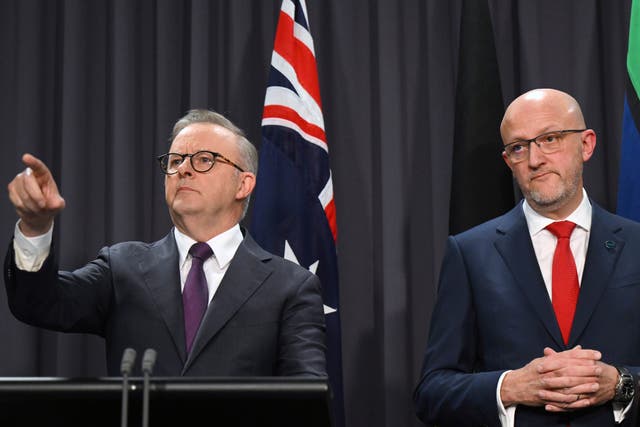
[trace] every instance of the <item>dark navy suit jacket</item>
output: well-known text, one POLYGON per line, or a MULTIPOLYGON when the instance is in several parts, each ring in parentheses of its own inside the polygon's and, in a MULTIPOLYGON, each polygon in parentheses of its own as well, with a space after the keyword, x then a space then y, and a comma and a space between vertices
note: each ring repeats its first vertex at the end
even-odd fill
MULTIPOLYGON (((593 204, 592 224, 578 302, 569 342, 565 345, 538 265, 521 204, 504 215, 449 239, 440 277, 437 301, 432 316, 430 332, 421 378, 414 395, 418 416, 425 422, 442 426, 500 426, 495 393, 499 377, 505 370, 516 369, 543 355, 544 346, 561 352, 577 345, 602 352, 603 361, 610 364, 627 366, 637 379, 640 369, 640 224, 616 216, 593 204)), ((611 403, 601 406, 559 415, 537 408, 517 406, 515 427, 567 427, 600 427, 615 426, 611 403)), ((629 425, 634 414, 629 414, 623 425, 629 425)))
POLYGON ((186 355, 182 301, 178 264, 178 251, 172 231, 165 238, 154 243, 126 242, 103 248, 96 259, 85 266, 72 272, 59 271, 53 250, 39 272, 25 272, 16 268, 12 242, 5 261, 5 281, 10 309, 17 318, 32 325, 60 331, 98 334, 106 339, 108 375, 119 375, 121 354, 126 347, 133 347, 140 355, 147 348, 154 348, 158 353, 154 374, 160 376, 260 376, 293 375, 325 376, 325 327, 320 283, 317 277, 301 267, 265 251, 246 233, 216 293, 211 301, 195 340, 191 354, 186 355))

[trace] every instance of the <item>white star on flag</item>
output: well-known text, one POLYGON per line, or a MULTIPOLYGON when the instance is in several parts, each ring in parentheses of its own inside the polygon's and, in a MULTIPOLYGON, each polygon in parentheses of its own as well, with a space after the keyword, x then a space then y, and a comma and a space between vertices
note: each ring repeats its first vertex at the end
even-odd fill
MULTIPOLYGON (((296 256, 294 252, 290 246, 287 240, 285 240, 284 256, 282 257, 293 262, 299 265, 301 265, 296 256)), ((329 306, 323 304, 324 310, 324 315, 329 314, 337 311, 336 309, 329 306)), ((315 274, 319 263, 319 261, 316 261, 309 266, 308 270, 314 274, 315 274)))

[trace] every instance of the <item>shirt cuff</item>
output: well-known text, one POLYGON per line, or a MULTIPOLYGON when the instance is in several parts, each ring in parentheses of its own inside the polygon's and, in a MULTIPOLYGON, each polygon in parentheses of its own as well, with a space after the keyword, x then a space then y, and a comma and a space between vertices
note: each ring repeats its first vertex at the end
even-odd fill
POLYGON ((34 272, 39 270, 49 254, 52 240, 53 226, 43 235, 32 237, 25 236, 20 230, 19 226, 20 220, 15 224, 13 244, 16 265, 20 270, 34 272))
POLYGON ((498 413, 501 427, 514 427, 515 421, 515 413, 517 405, 513 405, 505 408, 502 402, 500 395, 501 386, 504 379, 507 373, 511 372, 510 370, 504 372, 500 377, 497 384, 496 393, 496 400, 498 409, 498 413))
POLYGON ((635 398, 633 399, 632 399, 630 403, 623 407, 623 406, 618 403, 612 403, 614 418, 616 424, 620 424, 624 420, 632 405, 635 398))

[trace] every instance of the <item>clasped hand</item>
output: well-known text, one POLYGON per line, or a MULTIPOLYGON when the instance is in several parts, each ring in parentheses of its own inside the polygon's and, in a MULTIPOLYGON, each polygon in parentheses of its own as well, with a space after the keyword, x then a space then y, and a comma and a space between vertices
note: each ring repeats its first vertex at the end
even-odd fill
POLYGON ((505 407, 518 404, 530 406, 544 406, 547 411, 556 412, 565 412, 602 404, 612 399, 618 374, 616 368, 601 362, 601 352, 594 350, 582 349, 580 345, 562 352, 556 352, 549 348, 545 348, 542 357, 535 359, 522 368, 507 373, 503 381, 500 392, 501 398, 505 407))

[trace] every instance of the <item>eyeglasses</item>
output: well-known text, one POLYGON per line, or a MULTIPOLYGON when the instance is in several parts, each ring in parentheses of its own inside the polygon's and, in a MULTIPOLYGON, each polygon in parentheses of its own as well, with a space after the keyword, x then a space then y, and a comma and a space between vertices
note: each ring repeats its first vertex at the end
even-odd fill
POLYGON ((167 153, 157 157, 157 159, 163 172, 168 175, 172 175, 178 172, 178 168, 185 160, 188 156, 192 168, 197 172, 204 173, 212 169, 212 168, 216 162, 224 163, 234 167, 241 172, 245 172, 242 168, 232 161, 216 152, 206 151, 198 151, 198 152, 191 154, 167 153))
POLYGON ((588 129, 569 129, 567 130, 560 130, 547 132, 530 139, 517 140, 504 146, 503 151, 512 163, 516 163, 525 160, 528 156, 531 143, 535 143, 543 154, 551 154, 560 150, 561 146, 561 140, 566 134, 583 132, 588 129))

